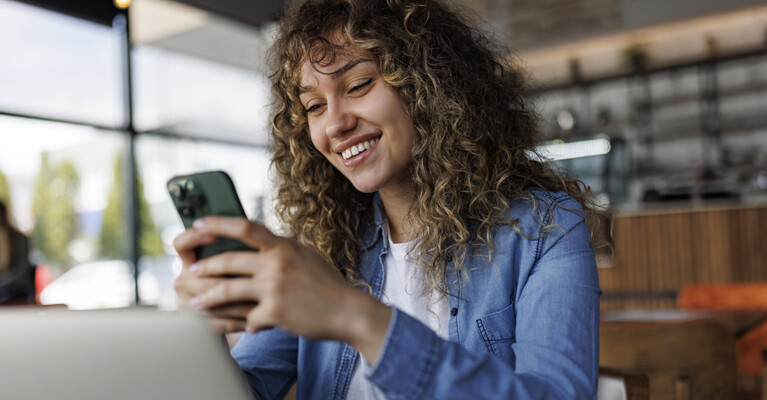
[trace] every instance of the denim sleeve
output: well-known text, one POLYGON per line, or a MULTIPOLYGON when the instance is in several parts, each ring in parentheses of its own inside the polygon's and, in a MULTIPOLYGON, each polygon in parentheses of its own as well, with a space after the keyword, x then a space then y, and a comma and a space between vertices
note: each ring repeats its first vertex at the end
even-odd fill
POLYGON ((276 399, 283 399, 294 383, 297 375, 297 367, 298 337, 276 328, 259 332, 255 334, 244 333, 230 353, 238 364, 244 375, 252 392, 261 400, 276 399))
POLYGON ((598 374, 599 289, 597 272, 588 230, 580 214, 554 208, 553 222, 560 226, 535 243, 535 256, 527 267, 521 266, 515 295, 516 325, 516 342, 513 346, 515 362, 511 363, 488 353, 470 352, 460 344, 442 339, 427 327, 412 317, 395 309, 378 363, 371 368, 368 378, 392 399, 595 399, 598 374))

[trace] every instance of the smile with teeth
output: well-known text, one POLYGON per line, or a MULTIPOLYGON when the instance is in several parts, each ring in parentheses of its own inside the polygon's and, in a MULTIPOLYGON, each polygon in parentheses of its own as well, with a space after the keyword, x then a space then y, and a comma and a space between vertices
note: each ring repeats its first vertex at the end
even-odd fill
POLYGON ((344 160, 347 160, 352 157, 364 152, 369 149, 377 143, 381 138, 376 138, 365 142, 355 145, 344 151, 341 154, 344 160))

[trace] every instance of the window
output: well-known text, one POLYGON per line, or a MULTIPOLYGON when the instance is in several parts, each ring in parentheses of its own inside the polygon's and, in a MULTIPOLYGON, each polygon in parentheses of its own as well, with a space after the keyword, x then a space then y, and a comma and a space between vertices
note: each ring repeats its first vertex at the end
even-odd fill
POLYGON ((125 119, 122 103, 120 44, 119 36, 109 27, 13 1, 0 0, 0 89, 0 110, 10 112, 50 118, 56 118, 114 127, 122 125, 125 119))
POLYGON ((50 271, 54 280, 39 299, 45 303, 65 303, 71 308, 124 307, 139 302, 166 308, 176 307, 171 283, 181 267, 171 243, 182 227, 167 194, 165 184, 174 175, 214 169, 225 170, 233 177, 249 217, 272 223, 266 211, 272 188, 268 175, 269 157, 265 148, 268 127, 269 87, 260 64, 267 41, 265 33, 178 3, 144 2, 138 12, 131 8, 132 55, 134 115, 127 115, 124 58, 124 24, 103 25, 18 2, 0 0, 0 198, 10 203, 16 223, 33 241, 32 261, 50 271), (131 209, 137 215, 140 231, 133 237, 127 218, 131 209), (193 15, 194 24, 173 25, 172 16, 193 15), (136 181, 128 179, 133 162, 137 165, 136 181), (133 184, 138 192, 136 203, 131 199, 133 184), (135 137, 129 131, 128 121, 134 121, 135 137), (135 242, 140 251, 137 257, 130 250, 135 242))

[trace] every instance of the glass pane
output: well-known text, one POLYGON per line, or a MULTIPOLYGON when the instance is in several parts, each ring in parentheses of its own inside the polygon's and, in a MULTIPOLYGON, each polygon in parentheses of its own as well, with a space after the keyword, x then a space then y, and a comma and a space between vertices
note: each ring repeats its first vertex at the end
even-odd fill
POLYGON ((85 122, 109 126, 118 126, 125 120, 121 100, 121 75, 120 41, 116 34, 108 27, 13 1, 0 0, 0 89, 0 110, 10 112, 85 122))
POLYGON ((199 141, 170 139, 146 135, 138 137, 136 150, 139 174, 143 188, 143 195, 152 220, 161 238, 163 253, 144 254, 139 263, 139 293, 144 304, 155 304, 163 308, 175 308, 175 296, 172 286, 173 280, 182 267, 173 247, 173 239, 183 231, 183 226, 167 192, 166 183, 173 176, 203 171, 218 170, 226 171, 234 182, 244 208, 249 218, 261 221, 272 229, 276 228, 275 218, 269 206, 273 188, 269 175, 270 155, 266 148, 224 145, 199 141))
MULTIPOLYGON (((0 196, 6 192, 16 224, 31 240, 31 262, 37 266, 43 280, 48 273, 53 281, 39 297, 42 303, 63 303, 72 308, 93 308, 129 306, 135 297, 130 265, 123 254, 112 254, 107 251, 110 244, 107 239, 114 237, 105 226, 106 214, 122 211, 121 203, 111 199, 121 197, 122 181, 115 182, 113 178, 116 162, 125 151, 126 135, 86 127, 0 116, 0 196)), ((125 225, 121 224, 116 229, 123 232, 125 225)))
POLYGON ((156 130, 193 137, 219 139, 263 145, 267 142, 267 134, 270 94, 269 84, 265 76, 250 69, 235 66, 186 55, 156 47, 145 45, 136 47, 133 53, 134 58, 136 94, 136 126, 139 131, 152 131, 156 130))

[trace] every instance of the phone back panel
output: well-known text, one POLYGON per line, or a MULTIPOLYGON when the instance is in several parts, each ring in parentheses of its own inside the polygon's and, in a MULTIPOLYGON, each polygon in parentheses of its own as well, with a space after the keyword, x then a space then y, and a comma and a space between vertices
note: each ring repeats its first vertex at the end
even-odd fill
MULTIPOLYGON (((168 187, 171 193, 171 197, 185 227, 190 228, 196 219, 208 216, 219 216, 246 217, 233 183, 230 177, 222 171, 212 171, 195 174, 174 177, 168 183, 168 187), (179 189, 183 192, 181 196, 174 194, 174 187, 179 189)), ((254 249, 236 240, 225 238, 219 238, 216 242, 196 248, 197 259, 205 258, 226 251, 253 251, 254 249)))

